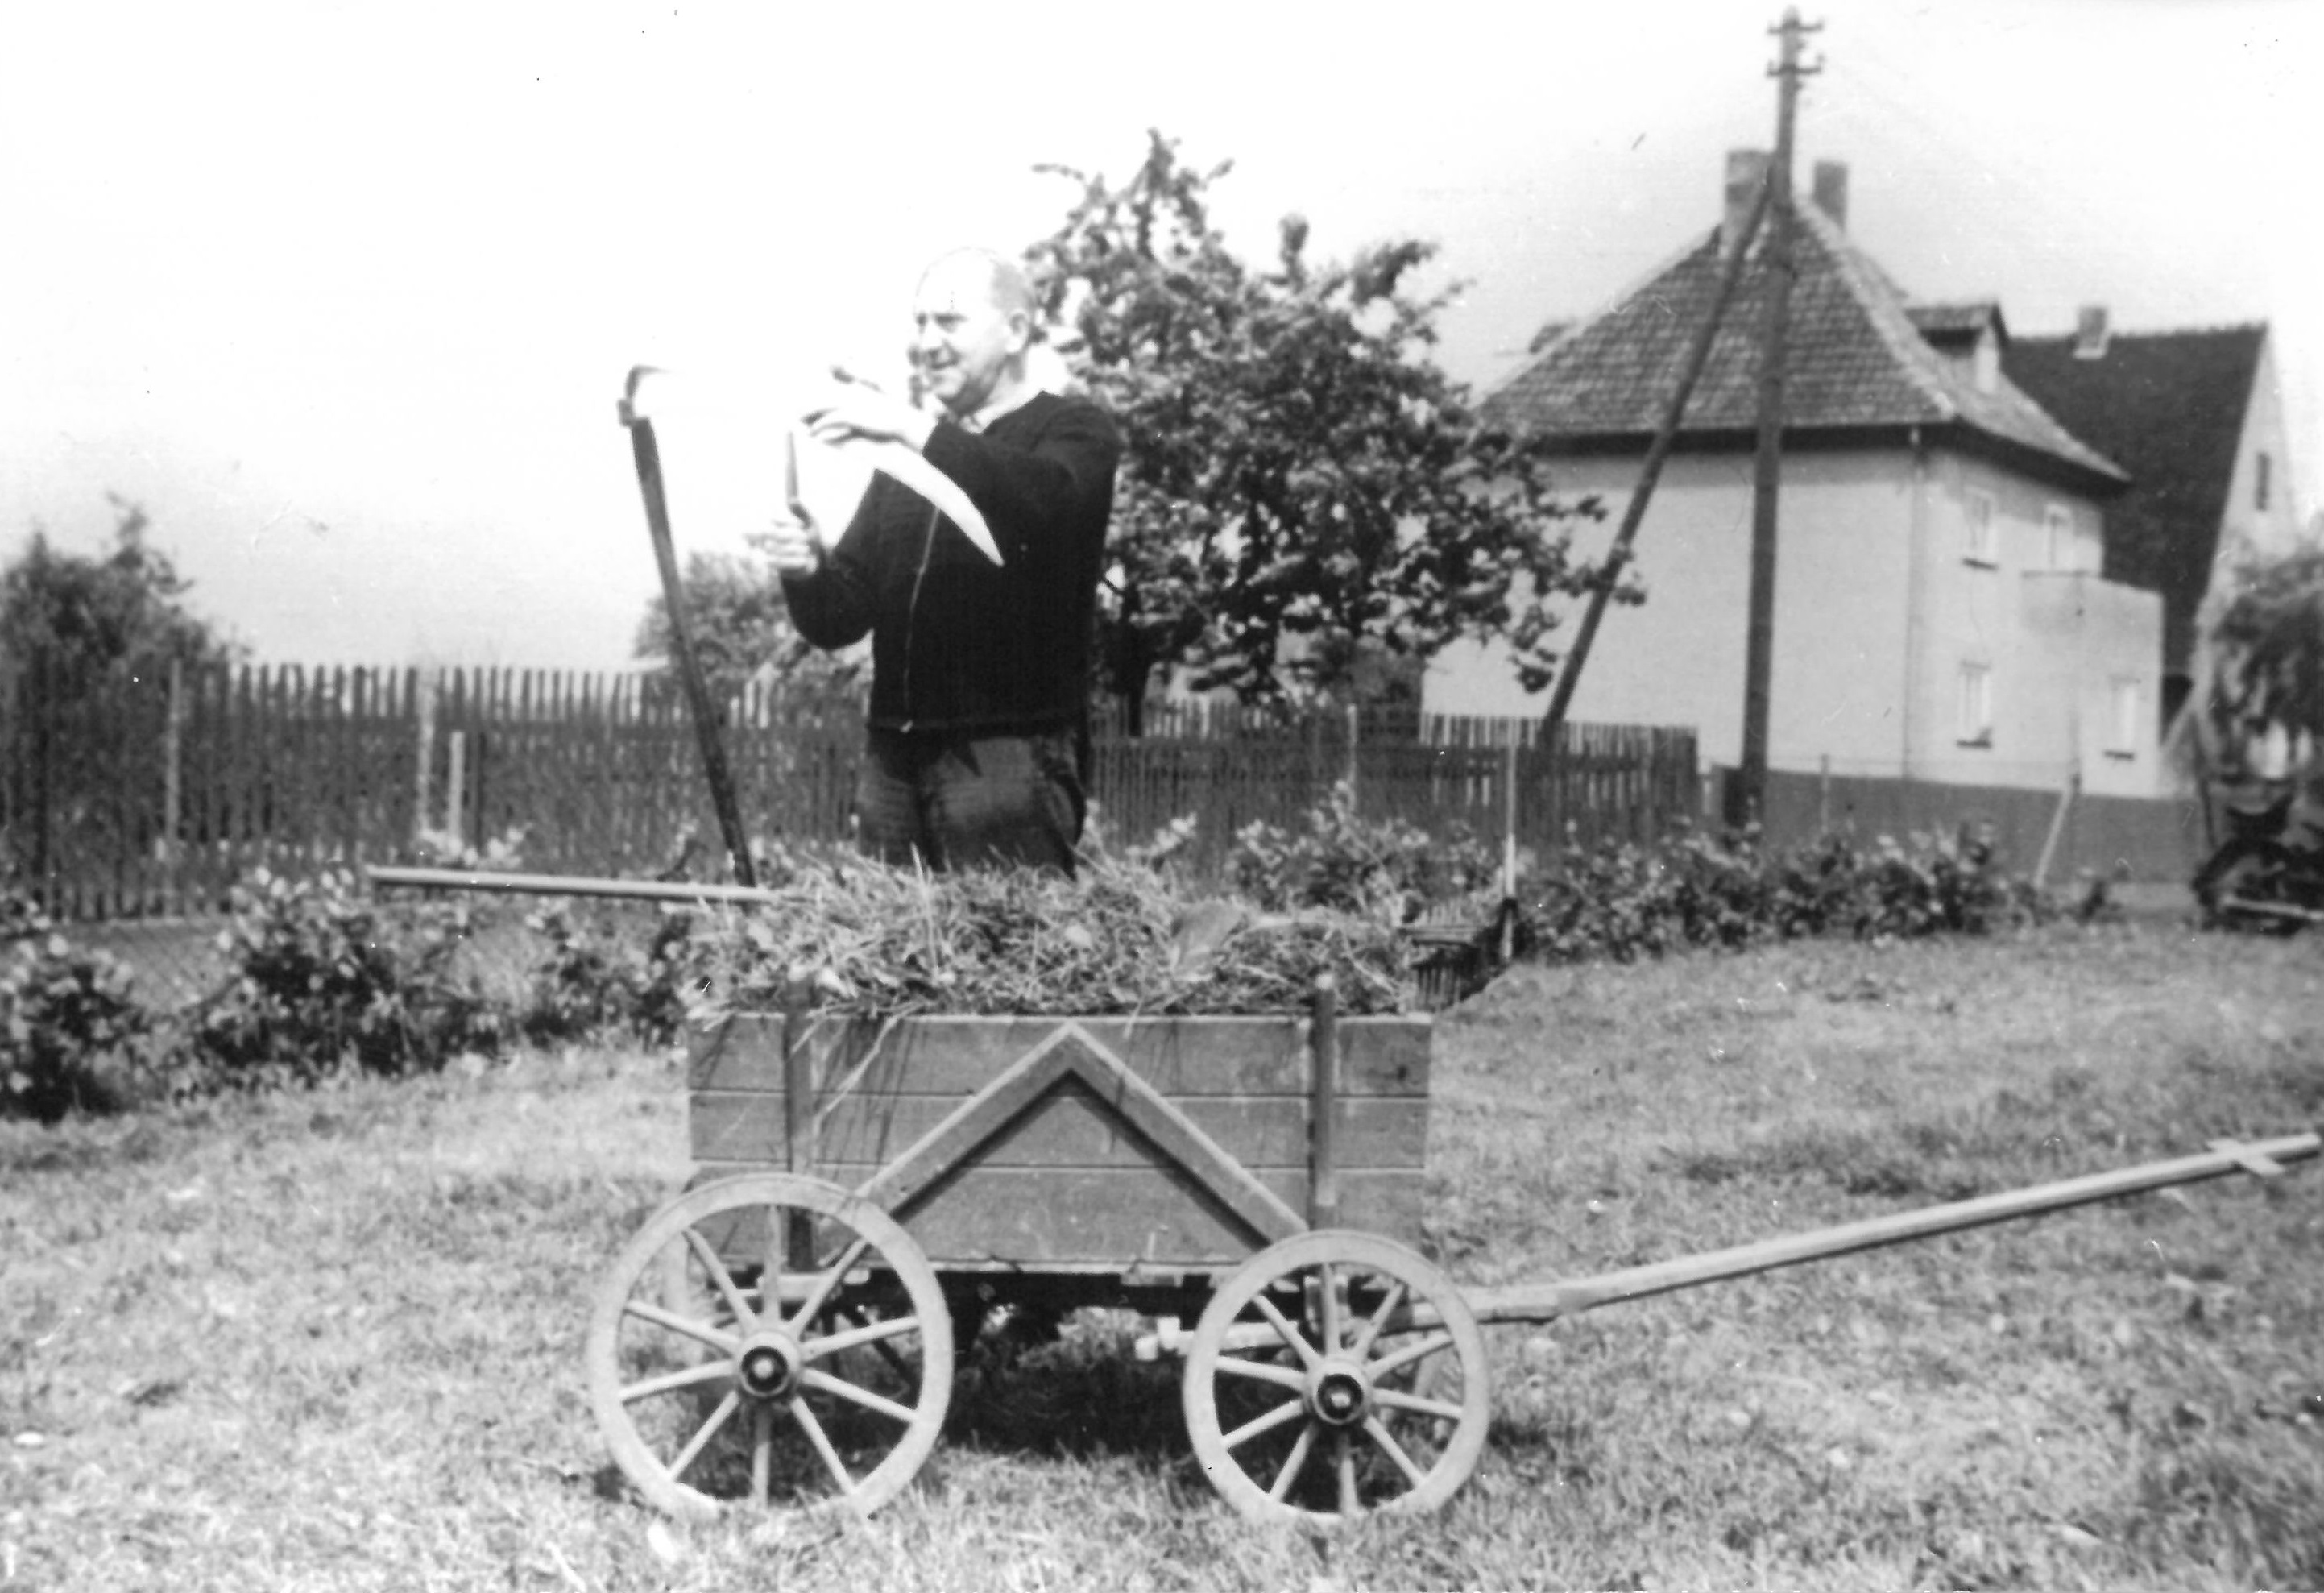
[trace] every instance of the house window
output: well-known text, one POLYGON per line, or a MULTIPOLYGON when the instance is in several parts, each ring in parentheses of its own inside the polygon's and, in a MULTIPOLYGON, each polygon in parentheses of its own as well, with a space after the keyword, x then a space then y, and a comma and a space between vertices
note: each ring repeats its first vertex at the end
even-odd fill
POLYGON ((2106 750, 2110 758, 2135 759, 2141 739, 2141 693, 2138 681, 2134 678, 2116 678, 2111 681, 2108 742, 2106 750))
POLYGON ((2260 450, 2255 457, 2255 509, 2264 512, 2269 508, 2271 484, 2270 480, 2271 458, 2268 453, 2260 450))
POLYGON ((2045 545, 2045 567, 2052 571, 2074 569, 2074 532, 2072 513, 2067 505, 2053 503, 2043 505, 2043 524, 2045 545))
POLYGON ((1978 662, 1963 662, 1960 669, 1958 739, 1962 746, 1989 747, 1992 744, 1992 689, 1990 666, 1978 662))
POLYGON ((1965 507, 1967 532, 1964 557, 1969 563, 1987 567, 1997 566, 1998 560, 1995 501, 1991 494, 1972 488, 1966 495, 1965 507))

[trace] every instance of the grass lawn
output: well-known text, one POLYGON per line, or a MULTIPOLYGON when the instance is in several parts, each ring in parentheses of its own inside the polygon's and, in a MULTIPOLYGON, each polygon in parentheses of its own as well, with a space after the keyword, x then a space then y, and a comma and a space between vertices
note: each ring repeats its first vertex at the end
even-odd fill
MULTIPOLYGON (((1189 1459, 1174 1366, 1131 1360, 1132 1322, 1092 1315, 1009 1374, 965 1377, 948 1434, 912 1489, 866 1524, 779 1518, 685 1528, 641 1508, 606 1459, 581 1394, 581 1334, 597 1272, 685 1175, 680 1076, 671 1059, 582 1051, 442 1076, 51 1129, 0 1124, 0 1589, 1152 1588, 2164 1587, 2324 1587, 2324 1164, 2204 1184, 1534 1325, 1492 1329, 1495 1429, 1475 1478, 1443 1515, 1314 1537, 1248 1528, 1213 1497, 1189 1459)), ((2150 923, 1885 949, 1837 941, 1639 966, 1518 970, 1441 1022, 1432 1156, 1436 1257, 1468 1284, 1574 1275, 2193 1151, 2216 1135, 2292 1134, 2324 1119, 2324 939, 2227 939, 2150 923)))

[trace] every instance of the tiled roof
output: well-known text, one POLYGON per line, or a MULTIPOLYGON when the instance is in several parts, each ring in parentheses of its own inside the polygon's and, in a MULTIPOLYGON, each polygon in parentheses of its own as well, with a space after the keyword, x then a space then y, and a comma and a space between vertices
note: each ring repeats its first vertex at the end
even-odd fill
POLYGON ((2258 373, 2267 328, 2256 325, 2149 334, 2110 333, 2098 358, 2077 357, 2075 336, 2018 339, 2005 353, 2005 373, 2079 436, 2128 464, 2135 475, 2132 489, 2108 505, 2105 575, 2111 579, 2160 592, 2164 598, 2164 668, 2174 673, 2187 672, 2198 609, 2209 584, 2248 404, 2258 373))
MULTIPOLYGON (((2127 477, 2112 461, 2081 442, 2004 378, 1993 393, 1978 390, 1970 361, 1934 348, 1915 326, 1896 285, 1812 203, 1798 206, 1785 390, 1786 428, 1794 435, 1909 427, 1950 429, 2100 493, 2117 488, 2127 477)), ((1654 434, 1715 292, 1721 263, 1719 235, 1713 231, 1603 313, 1573 326, 1482 403, 1486 420, 1512 428, 1596 443, 1642 440, 1654 434)), ((1750 432, 1756 427, 1758 349, 1770 282, 1763 229, 1716 338, 1685 417, 1681 434, 1750 432)))

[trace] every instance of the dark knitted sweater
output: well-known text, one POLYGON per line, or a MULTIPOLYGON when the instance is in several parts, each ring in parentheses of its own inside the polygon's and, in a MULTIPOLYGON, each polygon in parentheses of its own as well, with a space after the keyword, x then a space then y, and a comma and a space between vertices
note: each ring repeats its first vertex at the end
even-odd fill
POLYGON ((924 457, 960 486, 982 514, 1004 559, 997 567, 921 496, 883 474, 876 475, 844 535, 815 575, 784 579, 792 619, 806 640, 825 649, 845 646, 871 634, 874 662, 869 722, 881 728, 1021 732, 1077 725, 1086 710, 1095 599, 1121 440, 1111 419, 1091 403, 1042 393, 976 434, 940 421, 926 443, 924 457))

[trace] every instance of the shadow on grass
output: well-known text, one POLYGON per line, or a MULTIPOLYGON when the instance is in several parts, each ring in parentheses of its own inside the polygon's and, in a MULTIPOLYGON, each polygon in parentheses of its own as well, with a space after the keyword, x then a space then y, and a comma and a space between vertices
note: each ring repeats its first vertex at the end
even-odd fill
POLYGON ((945 1444, 1004 1454, 1069 1458, 1120 1457, 1164 1473, 1190 1463, 1191 1452, 1181 1404, 1182 1361, 1139 1362, 1132 1352, 1139 1325, 1116 1312, 1084 1311, 1067 1318, 1053 1341, 1037 1330, 1030 1342, 1006 1320, 982 1335, 957 1370, 945 1444))

